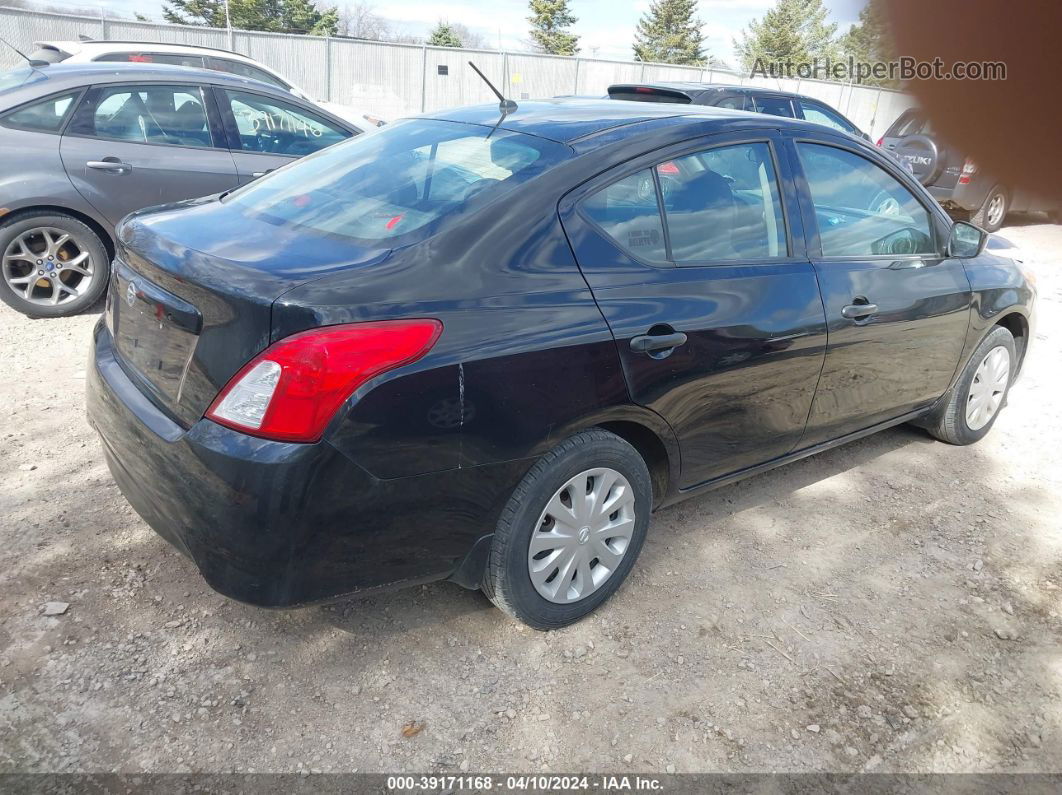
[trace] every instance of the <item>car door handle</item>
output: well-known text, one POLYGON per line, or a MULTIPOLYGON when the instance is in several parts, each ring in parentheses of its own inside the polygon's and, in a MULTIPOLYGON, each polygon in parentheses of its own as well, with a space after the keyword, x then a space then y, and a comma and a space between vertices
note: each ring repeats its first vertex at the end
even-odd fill
POLYGON ((646 335, 636 336, 630 340, 630 346, 633 351, 641 353, 647 353, 672 349, 686 343, 687 337, 686 333, 676 332, 668 334, 646 335))
POLYGON ((875 314, 879 311, 877 304, 863 303, 856 303, 850 305, 844 306, 841 311, 842 317, 849 319, 863 319, 875 314))
POLYGON ((264 171, 253 172, 251 175, 253 179, 256 179, 264 176, 270 173, 276 169, 269 169, 264 171))
POLYGON ((100 161, 90 161, 86 162, 86 166, 91 169, 99 170, 119 174, 126 174, 132 172, 132 166, 117 159, 112 160, 107 159, 100 161))

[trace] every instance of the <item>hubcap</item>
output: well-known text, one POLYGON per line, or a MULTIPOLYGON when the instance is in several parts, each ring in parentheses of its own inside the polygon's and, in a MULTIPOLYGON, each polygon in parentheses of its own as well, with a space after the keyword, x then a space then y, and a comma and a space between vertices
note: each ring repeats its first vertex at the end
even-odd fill
POLYGON ((970 430, 976 431, 984 427, 998 411, 1009 382, 1010 358, 1009 351, 1003 347, 996 347, 991 350, 979 364, 970 387, 966 410, 966 423, 970 430))
POLYGON ((94 264, 90 255, 69 233, 57 228, 41 227, 23 232, 9 244, 3 254, 2 269, 5 282, 18 296, 32 303, 46 305, 56 305, 75 300, 90 285, 94 271, 94 264))
POLYGON ((998 194, 992 198, 989 206, 987 216, 988 223, 993 226, 999 224, 1002 220, 1004 205, 1004 198, 1002 194, 998 194))
POLYGON ((635 526, 635 501, 633 489, 623 475, 611 468, 595 468, 580 473, 568 481, 552 496, 540 517, 530 541, 528 556, 529 575, 537 592, 551 603, 569 603, 581 600, 593 593, 615 572, 629 547, 635 526))

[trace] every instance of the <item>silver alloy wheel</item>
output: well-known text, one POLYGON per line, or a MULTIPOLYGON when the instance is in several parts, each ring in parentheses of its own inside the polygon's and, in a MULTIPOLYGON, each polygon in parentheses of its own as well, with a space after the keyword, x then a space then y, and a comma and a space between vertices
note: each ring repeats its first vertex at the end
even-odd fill
POLYGON ((91 255, 69 232, 53 227, 39 227, 25 231, 9 244, 3 254, 2 267, 4 280, 15 293, 28 302, 53 306, 71 301, 79 297, 93 279, 94 265, 91 255))
POLYGON ((990 226, 1000 226, 1003 219, 1005 204, 1005 199, 1003 193, 998 193, 991 198, 986 214, 986 223, 990 226))
POLYGON ((998 411, 1009 382, 1010 368, 1010 354, 1007 348, 1000 346, 992 349, 978 366, 971 384, 966 409, 966 423, 971 431, 976 431, 984 427, 998 411))
POLYGON ((617 570, 630 544, 635 528, 635 497, 633 488, 622 474, 610 468, 594 468, 580 473, 569 480, 552 496, 540 517, 530 541, 528 555, 528 568, 531 580, 537 592, 550 602, 563 604, 579 601, 594 593, 617 570))

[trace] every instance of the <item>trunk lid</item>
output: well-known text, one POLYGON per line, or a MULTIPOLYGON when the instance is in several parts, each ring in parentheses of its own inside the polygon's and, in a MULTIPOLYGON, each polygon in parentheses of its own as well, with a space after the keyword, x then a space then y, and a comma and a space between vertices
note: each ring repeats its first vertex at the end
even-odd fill
POLYGON ((314 235, 247 215, 213 197, 133 214, 119 228, 119 244, 108 298, 107 319, 120 365, 154 403, 186 428, 199 420, 219 391, 242 365, 270 344, 273 301, 292 288, 353 265, 382 261, 390 251, 386 249, 369 250, 346 240, 314 235))

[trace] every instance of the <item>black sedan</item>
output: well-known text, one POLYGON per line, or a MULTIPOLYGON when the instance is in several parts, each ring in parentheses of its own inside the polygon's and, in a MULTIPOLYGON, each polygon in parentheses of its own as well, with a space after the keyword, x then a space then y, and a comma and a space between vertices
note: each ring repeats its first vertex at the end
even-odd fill
POLYGON ((502 117, 491 107, 468 108, 399 123, 308 157, 231 193, 135 213, 122 224, 106 313, 96 329, 88 383, 89 412, 120 490, 153 528, 188 555, 214 589, 256 605, 286 606, 326 600, 371 588, 446 578, 484 591, 499 607, 536 628, 560 627, 592 611, 619 587, 639 556, 653 509, 899 423, 915 422, 954 445, 975 442, 992 428, 1032 338, 1033 287, 1013 260, 987 253, 982 230, 949 220, 925 189, 878 149, 822 126, 761 115, 647 104, 566 101, 526 104, 502 117))

